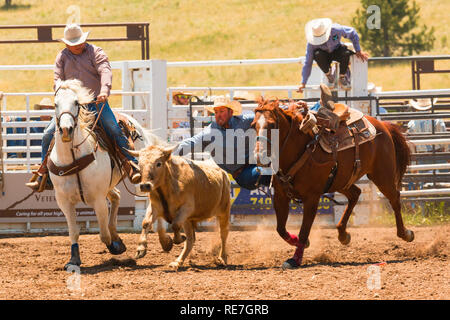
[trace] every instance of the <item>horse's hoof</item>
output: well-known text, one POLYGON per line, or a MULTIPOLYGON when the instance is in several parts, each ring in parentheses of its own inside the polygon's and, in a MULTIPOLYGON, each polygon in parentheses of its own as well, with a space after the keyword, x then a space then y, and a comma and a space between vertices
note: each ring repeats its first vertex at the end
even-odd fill
POLYGON ((110 253, 114 255, 118 255, 123 253, 126 251, 126 247, 124 243, 123 243, 121 239, 117 240, 119 241, 112 241, 110 245, 108 246, 107 247, 110 253))
POLYGON ((181 264, 179 262, 175 261, 173 263, 172 261, 169 265, 169 267, 175 270, 178 270, 181 264))
POLYGON ((406 230, 405 235, 402 239, 408 242, 412 242, 414 240, 415 236, 414 237, 414 232, 410 230, 406 230))
POLYGON ((161 241, 161 239, 160 238, 160 242, 162 249, 166 252, 170 252, 173 247, 173 242, 171 237, 169 236, 167 236, 165 242, 161 241))
POLYGON ((135 259, 139 259, 144 257, 146 254, 146 248, 138 248, 135 256, 135 259))
POLYGON ((215 262, 218 265, 222 266, 226 266, 227 264, 226 259, 227 261, 226 257, 225 259, 221 257, 216 257, 215 262))
POLYGON ((304 248, 306 249, 307 248, 310 246, 310 242, 308 238, 307 240, 304 248))
POLYGON ((180 238, 181 239, 174 238, 174 241, 173 242, 178 245, 179 244, 183 243, 186 239, 186 236, 185 235, 181 235, 180 238))
POLYGON ((341 239, 339 236, 339 241, 340 241, 342 245, 348 245, 351 241, 351 235, 348 233, 347 232, 344 239, 341 239))
POLYGON ((81 264, 81 261, 69 261, 64 267, 64 271, 68 271, 70 272, 74 271, 78 269, 78 271, 81 264))
POLYGON ((289 259, 283 263, 282 268, 283 270, 292 269, 298 269, 300 267, 295 260, 291 258, 292 259, 289 259))

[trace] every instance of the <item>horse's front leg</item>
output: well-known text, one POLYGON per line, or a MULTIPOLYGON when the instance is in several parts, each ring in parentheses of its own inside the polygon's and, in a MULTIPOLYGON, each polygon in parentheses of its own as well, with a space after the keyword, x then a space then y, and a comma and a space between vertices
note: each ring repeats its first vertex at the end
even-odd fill
MULTIPOLYGON (((290 200, 285 193, 282 188, 280 184, 275 184, 275 191, 273 201, 274 209, 276 213, 277 225, 277 231, 281 238, 291 245, 296 247, 298 243, 298 236, 290 233, 286 229, 286 225, 289 213, 289 208, 290 200)), ((309 245, 309 241, 308 239, 306 246, 307 248, 309 245)))
POLYGON ((109 199, 110 203, 109 227, 109 230, 111 235, 112 241, 120 241, 120 238, 117 232, 117 221, 118 211, 120 203, 120 192, 118 189, 114 188, 108 192, 107 198, 109 199))
POLYGON ((286 229, 286 225, 289 213, 289 205, 290 201, 283 191, 281 191, 276 187, 273 200, 274 209, 276 213, 277 225, 277 231, 281 238, 291 245, 296 246, 298 242, 298 237, 295 235, 289 233, 286 229))
POLYGON ((56 199, 59 206, 65 215, 68 226, 69 231, 69 235, 71 242, 71 257, 68 263, 64 266, 64 270, 68 270, 72 266, 77 266, 77 267, 81 265, 81 261, 78 242, 79 236, 79 230, 78 226, 76 222, 76 214, 75 205, 66 201, 64 201, 64 197, 60 197, 56 194, 56 199))
POLYGON ((300 232, 299 234, 297 247, 293 257, 284 262, 282 266, 283 269, 292 269, 300 267, 302 261, 304 250, 307 247, 309 234, 316 214, 320 197, 306 197, 303 200, 303 218, 300 232))
POLYGON ((118 240, 112 241, 111 236, 109 229, 109 212, 107 203, 106 199, 98 199, 94 204, 94 208, 99 226, 100 232, 100 236, 101 240, 107 247, 111 254, 117 255, 122 253, 126 251, 126 247, 125 246, 120 238, 118 240))

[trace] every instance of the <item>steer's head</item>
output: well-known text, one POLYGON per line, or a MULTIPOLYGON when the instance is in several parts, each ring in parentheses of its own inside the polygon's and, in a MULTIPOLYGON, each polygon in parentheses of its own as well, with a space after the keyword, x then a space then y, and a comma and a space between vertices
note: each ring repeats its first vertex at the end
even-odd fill
POLYGON ((140 192, 149 192, 153 191, 157 188, 162 185, 167 169, 167 163, 171 158, 172 153, 176 147, 150 146, 146 148, 139 151, 141 152, 129 152, 139 158, 139 166, 141 171, 141 175, 140 192))

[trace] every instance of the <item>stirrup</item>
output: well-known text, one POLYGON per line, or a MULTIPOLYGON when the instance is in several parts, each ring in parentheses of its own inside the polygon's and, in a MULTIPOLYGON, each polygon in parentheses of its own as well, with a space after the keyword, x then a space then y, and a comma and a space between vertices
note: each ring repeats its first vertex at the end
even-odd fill
POLYGON ((45 190, 53 190, 53 187, 49 179, 48 174, 44 174, 41 176, 36 172, 34 172, 32 177, 29 182, 25 184, 26 186, 39 193, 44 191, 45 190))

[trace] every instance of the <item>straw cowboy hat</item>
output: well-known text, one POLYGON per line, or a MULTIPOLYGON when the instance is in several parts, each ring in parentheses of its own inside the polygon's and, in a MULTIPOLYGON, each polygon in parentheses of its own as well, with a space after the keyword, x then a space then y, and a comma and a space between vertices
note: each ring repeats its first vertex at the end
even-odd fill
POLYGON ((75 46, 80 44, 85 43, 90 31, 86 32, 83 32, 80 26, 76 24, 70 24, 65 27, 64 32, 64 38, 61 39, 61 41, 70 46, 75 46))
POLYGON ((429 110, 432 106, 432 104, 435 105, 438 99, 437 98, 433 99, 433 102, 431 102, 431 99, 426 98, 424 99, 415 99, 409 100, 409 104, 415 109, 420 111, 424 111, 429 110))
POLYGON ((326 42, 329 38, 331 32, 332 20, 328 18, 321 18, 319 19, 315 19, 308 22, 305 27, 305 30, 307 42, 313 45, 320 45, 326 42))
POLYGON ((224 96, 219 96, 214 99, 214 103, 212 106, 210 105, 205 106, 205 109, 210 112, 215 113, 214 108, 219 107, 226 107, 232 110, 234 116, 239 115, 242 113, 242 105, 236 100, 231 101, 230 99, 224 96))
POLYGON ((44 108, 46 109, 50 108, 52 109, 54 108, 54 104, 51 99, 47 97, 48 98, 44 98, 38 103, 40 104, 35 104, 33 108, 35 109, 33 110, 40 110, 44 108))

